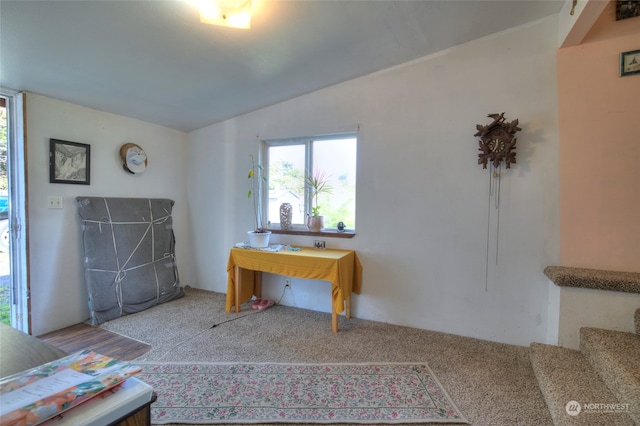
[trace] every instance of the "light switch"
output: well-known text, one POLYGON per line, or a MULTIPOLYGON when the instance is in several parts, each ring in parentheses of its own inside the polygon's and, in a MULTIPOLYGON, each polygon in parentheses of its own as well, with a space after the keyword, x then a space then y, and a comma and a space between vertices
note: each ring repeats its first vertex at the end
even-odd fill
POLYGON ((63 207, 63 197, 61 196, 49 196, 48 199, 48 208, 51 209, 62 209, 63 207))

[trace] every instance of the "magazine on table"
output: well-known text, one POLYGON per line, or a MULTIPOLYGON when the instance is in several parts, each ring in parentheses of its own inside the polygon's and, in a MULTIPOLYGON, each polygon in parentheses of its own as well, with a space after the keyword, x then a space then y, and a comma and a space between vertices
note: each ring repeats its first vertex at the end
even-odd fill
POLYGON ((7 426, 16 424, 30 426, 36 425, 84 402, 109 389, 121 384, 129 377, 141 371, 141 367, 93 352, 89 350, 84 350, 23 372, 0 379, 0 425, 7 426))
MULTIPOLYGON (((153 401, 154 396, 152 387, 134 377, 130 377, 121 384, 106 391, 95 397, 40 424, 39 426, 101 426, 113 424, 117 421, 131 415, 153 401)), ((137 424, 132 420, 131 422, 137 424)))

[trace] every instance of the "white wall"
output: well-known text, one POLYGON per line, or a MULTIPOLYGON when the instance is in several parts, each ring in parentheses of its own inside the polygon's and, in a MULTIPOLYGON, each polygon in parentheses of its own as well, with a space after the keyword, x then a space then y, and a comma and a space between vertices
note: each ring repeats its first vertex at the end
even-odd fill
POLYGON ((177 263, 182 285, 190 284, 192 268, 190 264, 191 244, 187 223, 188 207, 185 191, 186 183, 186 134, 166 128, 123 117, 105 113, 33 94, 27 94, 28 218, 29 228, 32 334, 38 335, 81 322, 88 318, 87 295, 82 265, 80 223, 74 198, 81 195, 123 197, 171 198, 175 201, 173 213, 177 263), (49 184, 48 154, 50 138, 91 144, 91 185, 49 184), (141 146, 148 155, 148 168, 143 174, 133 175, 124 172, 119 157, 119 148, 125 142, 132 142, 141 146), (63 195, 63 210, 47 209, 48 195, 63 195))
MULTIPOLYGON (((354 239, 327 239, 328 246, 355 249, 364 265, 363 294, 354 296, 352 314, 357 317, 523 345, 547 339, 547 282, 542 268, 558 261, 558 135, 556 85, 557 15, 522 27, 477 40, 413 62, 304 96, 190 133, 187 184, 193 242, 195 287, 226 293, 226 269, 229 247, 244 239, 251 226, 251 210, 246 199, 249 154, 257 154, 257 137, 274 138, 351 131, 360 126, 358 151, 357 234, 354 239), (522 131, 518 134, 517 163, 503 178, 498 265, 495 264, 495 219, 491 227, 489 276, 485 292, 485 266, 487 251, 488 171, 477 164, 476 124, 489 124, 488 113, 505 112, 508 120, 519 118, 522 131)), ((280 303, 330 312, 330 285, 294 279, 291 292, 280 303)), ((282 277, 267 276, 264 295, 278 299, 282 292, 282 277)), ((310 245, 312 238, 274 235, 272 241, 310 245)))

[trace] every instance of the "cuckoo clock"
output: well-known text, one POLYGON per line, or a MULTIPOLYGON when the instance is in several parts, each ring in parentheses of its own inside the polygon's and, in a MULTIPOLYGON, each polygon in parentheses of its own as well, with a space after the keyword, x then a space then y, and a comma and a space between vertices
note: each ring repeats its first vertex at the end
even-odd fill
POLYGON ((492 118, 493 122, 487 125, 476 125, 477 131, 474 136, 479 137, 479 145, 478 164, 482 164, 485 170, 489 162, 496 168, 500 166, 503 159, 507 169, 512 163, 516 163, 516 158, 515 147, 516 143, 515 132, 522 130, 518 126, 518 118, 508 123, 505 121, 504 112, 500 114, 489 114, 488 117, 492 118))

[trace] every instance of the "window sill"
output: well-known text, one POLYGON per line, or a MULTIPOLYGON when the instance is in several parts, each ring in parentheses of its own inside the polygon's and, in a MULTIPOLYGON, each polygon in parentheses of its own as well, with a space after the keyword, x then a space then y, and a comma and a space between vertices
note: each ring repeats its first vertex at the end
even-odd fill
POLYGON ((312 232, 307 230, 297 229, 283 230, 281 229, 269 228, 267 229, 272 232, 272 234, 302 235, 311 236, 318 236, 330 238, 352 238, 356 235, 354 231, 349 231, 339 232, 336 230, 324 230, 320 232, 312 232))

